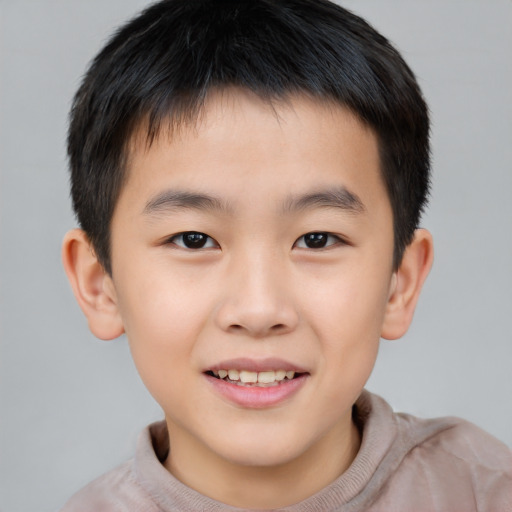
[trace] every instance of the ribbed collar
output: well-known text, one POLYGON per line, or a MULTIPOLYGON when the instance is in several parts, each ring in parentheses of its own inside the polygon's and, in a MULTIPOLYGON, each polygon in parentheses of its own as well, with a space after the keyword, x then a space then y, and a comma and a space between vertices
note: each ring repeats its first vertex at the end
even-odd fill
MULTIPOLYGON (((365 504, 370 504, 401 458, 388 455, 397 439, 397 425, 391 408, 383 399, 364 390, 354 406, 354 419, 362 433, 362 442, 358 454, 349 468, 337 479, 319 492, 302 502, 276 510, 283 512, 296 512, 329 511, 347 512, 364 509, 365 504)), ((165 459, 168 451, 168 437, 165 422, 159 422, 151 425, 142 432, 138 441, 135 459, 135 473, 139 483, 163 512, 179 511, 186 512, 211 512, 248 510, 228 506, 205 496, 183 484, 169 473, 160 461, 165 459)))

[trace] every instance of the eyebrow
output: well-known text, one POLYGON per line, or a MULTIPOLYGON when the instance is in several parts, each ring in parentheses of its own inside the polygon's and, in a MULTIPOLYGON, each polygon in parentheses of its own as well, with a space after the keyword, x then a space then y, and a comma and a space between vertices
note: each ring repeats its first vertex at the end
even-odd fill
POLYGON ((292 196, 287 199, 283 206, 283 213, 293 212, 320 207, 341 209, 350 213, 356 213, 358 214, 366 212, 366 207, 360 198, 354 193, 343 187, 336 187, 315 192, 297 196, 292 196))
POLYGON ((157 215, 160 213, 166 213, 178 210, 186 209, 210 211, 218 211, 224 213, 233 210, 228 203, 216 197, 204 194, 190 192, 177 190, 166 190, 148 201, 145 206, 143 211, 145 215, 157 215))
MULTIPOLYGON (((221 213, 232 213, 233 209, 229 203, 217 197, 205 194, 169 189, 155 196, 146 203, 143 212, 147 216, 157 215, 161 213, 171 213, 178 210, 189 209, 203 211, 217 211, 221 213)), ((290 196, 283 202, 282 213, 290 213, 315 208, 336 208, 352 213, 362 213, 367 210, 361 199, 345 187, 338 187, 295 196, 290 196)))

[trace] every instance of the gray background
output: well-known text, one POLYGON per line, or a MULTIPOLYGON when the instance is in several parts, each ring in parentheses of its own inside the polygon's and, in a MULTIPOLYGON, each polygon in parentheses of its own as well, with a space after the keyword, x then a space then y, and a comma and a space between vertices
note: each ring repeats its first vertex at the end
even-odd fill
MULTIPOLYGON (((0 509, 4 512, 55 511, 74 490, 131 455, 139 429, 162 414, 142 385, 131 362, 125 339, 103 343, 92 338, 70 291, 60 264, 60 244, 65 231, 74 226, 68 198, 64 143, 68 106, 86 65, 114 27, 148 3, 143 0, 0 0, 0 333, 0 509)), ((512 315, 512 55, 512 2, 508 0, 387 0, 348 0, 343 4, 366 17, 398 46, 417 74, 431 107, 433 119, 434 188, 431 206, 422 223, 433 232, 436 244, 436 261, 408 335, 401 341, 383 342, 379 362, 367 387, 385 396, 395 408, 424 416, 456 415, 468 418, 512 446, 512 336, 510 326, 512 315)))

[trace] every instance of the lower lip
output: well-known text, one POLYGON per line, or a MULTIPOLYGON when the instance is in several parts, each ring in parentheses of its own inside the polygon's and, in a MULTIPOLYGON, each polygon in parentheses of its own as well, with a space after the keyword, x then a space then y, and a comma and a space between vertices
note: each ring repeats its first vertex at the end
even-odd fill
POLYGON ((301 375, 291 380, 285 380, 276 386, 263 387, 253 386, 244 386, 233 384, 206 374, 204 374, 210 384, 222 397, 235 404, 241 407, 259 409, 278 405, 290 398, 303 386, 307 379, 308 375, 306 374, 301 375))

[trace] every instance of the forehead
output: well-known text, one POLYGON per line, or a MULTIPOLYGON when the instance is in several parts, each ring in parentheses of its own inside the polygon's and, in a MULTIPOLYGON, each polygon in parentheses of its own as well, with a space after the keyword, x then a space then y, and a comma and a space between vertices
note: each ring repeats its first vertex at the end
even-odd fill
POLYGON ((163 125, 154 139, 148 139, 147 125, 141 125, 132 138, 128 152, 127 177, 122 195, 131 190, 151 197, 167 188, 190 189, 222 196, 235 203, 243 197, 245 202, 258 192, 266 191, 269 196, 284 192, 300 194, 315 188, 338 187, 356 188, 370 203, 379 195, 386 195, 381 178, 378 142, 374 132, 347 109, 333 102, 297 95, 282 100, 266 101, 249 92, 237 88, 212 92, 198 114, 186 122, 163 125))

